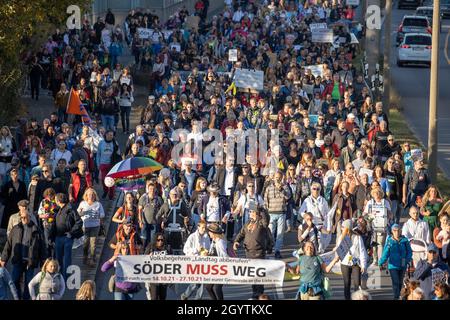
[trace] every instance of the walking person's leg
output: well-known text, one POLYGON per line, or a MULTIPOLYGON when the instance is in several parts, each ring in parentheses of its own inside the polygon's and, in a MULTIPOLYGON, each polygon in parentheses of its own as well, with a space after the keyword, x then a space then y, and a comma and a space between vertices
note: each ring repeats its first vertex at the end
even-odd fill
POLYGON ((28 287, 29 283, 30 283, 34 276, 34 268, 28 268, 30 269, 26 269, 24 273, 24 285, 23 296, 23 300, 30 300, 30 295, 28 287))
POLYGON ((83 264, 87 264, 88 263, 89 253, 89 248, 90 240, 89 235, 88 237, 91 228, 85 228, 84 231, 84 235, 85 235, 84 239, 83 248, 83 264))
POLYGON ((211 299, 212 300, 217 300, 217 298, 213 289, 214 284, 207 284, 206 283, 205 288, 209 295, 211 299))
POLYGON ((67 269, 72 263, 72 248, 74 240, 73 238, 65 238, 64 245, 64 263, 63 265, 62 272, 61 272, 65 280, 67 280, 67 269))
POLYGON ((400 277, 401 273, 400 270, 392 269, 389 270, 389 271, 392 283, 392 288, 393 292, 394 300, 398 300, 399 298, 400 290, 401 286, 400 277))
POLYGON ((91 258, 92 263, 95 263, 97 261, 96 256, 96 242, 100 229, 100 227, 95 227, 94 229, 93 227, 89 235, 90 250, 91 258))
POLYGON ((126 125, 127 129, 126 129, 128 133, 130 130, 130 119, 131 111, 131 107, 127 107, 126 110, 126 125))
POLYGON ((351 276, 353 288, 355 291, 358 290, 361 284, 361 270, 360 266, 356 265, 357 266, 353 266, 351 272, 352 272, 351 276))
POLYGON ((64 237, 56 237, 55 242, 55 252, 56 258, 60 266, 60 267, 62 271, 64 259, 64 237))
POLYGON ((344 285, 344 294, 345 300, 350 300, 351 298, 350 291, 351 281, 352 267, 347 266, 343 264, 341 264, 341 269, 344 285))
POLYGON ((281 250, 283 246, 284 237, 286 225, 286 215, 284 214, 279 214, 277 221, 277 237, 275 247, 275 251, 279 253, 277 254, 281 254, 281 250))
POLYGON ((214 289, 217 300, 224 300, 223 291, 223 284, 215 284, 214 287, 214 289))
POLYGON ((126 130, 126 125, 125 121, 126 111, 126 107, 122 106, 120 106, 120 114, 122 129, 125 134, 126 130))
POLYGON ((21 263, 17 263, 19 264, 14 264, 13 267, 11 275, 11 278, 14 283, 15 287, 16 287, 19 299, 20 300, 22 299, 23 293, 21 289, 20 283, 20 279, 22 275, 23 271, 23 264, 21 263))

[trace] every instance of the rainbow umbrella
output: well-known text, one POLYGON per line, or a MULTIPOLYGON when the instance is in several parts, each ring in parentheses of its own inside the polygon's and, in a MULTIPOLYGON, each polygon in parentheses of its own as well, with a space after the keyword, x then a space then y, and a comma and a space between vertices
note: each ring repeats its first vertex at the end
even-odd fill
POLYGON ((125 178, 132 179, 142 177, 150 174, 163 168, 161 164, 157 162, 152 159, 144 157, 133 157, 124 160, 116 164, 109 172, 107 176, 114 179, 125 178))

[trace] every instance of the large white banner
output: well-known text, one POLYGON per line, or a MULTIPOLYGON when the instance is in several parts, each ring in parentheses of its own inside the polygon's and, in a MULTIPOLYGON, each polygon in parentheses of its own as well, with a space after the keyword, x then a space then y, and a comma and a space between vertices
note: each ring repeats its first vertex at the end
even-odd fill
POLYGON ((334 34, 332 29, 317 29, 313 32, 312 33, 312 42, 315 43, 333 43, 334 41, 334 34))
POLYGON ((285 272, 285 265, 284 261, 272 260, 248 259, 220 257, 153 255, 151 256, 145 255, 136 255, 134 256, 119 256, 117 260, 116 273, 116 279, 119 281, 133 282, 140 283, 144 282, 157 283, 183 283, 187 284, 192 283, 205 283, 237 285, 251 285, 255 284, 266 285, 278 285, 282 286, 285 272))
POLYGON ((259 70, 240 69, 236 69, 235 74, 235 84, 237 88, 250 89, 258 91, 262 91, 264 88, 264 72, 259 70))

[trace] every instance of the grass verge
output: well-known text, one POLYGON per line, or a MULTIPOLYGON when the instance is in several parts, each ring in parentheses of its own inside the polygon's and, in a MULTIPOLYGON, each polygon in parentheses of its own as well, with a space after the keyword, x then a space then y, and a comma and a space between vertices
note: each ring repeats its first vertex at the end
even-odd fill
MULTIPOLYGON (((427 150, 419 141, 414 134, 410 129, 404 117, 398 109, 389 109, 389 121, 390 129, 395 136, 397 141, 400 143, 409 142, 411 146, 411 149, 417 148, 421 148, 423 150, 427 150)), ((450 196, 450 179, 447 178, 439 168, 438 169, 437 185, 443 197, 448 199, 450 196)))

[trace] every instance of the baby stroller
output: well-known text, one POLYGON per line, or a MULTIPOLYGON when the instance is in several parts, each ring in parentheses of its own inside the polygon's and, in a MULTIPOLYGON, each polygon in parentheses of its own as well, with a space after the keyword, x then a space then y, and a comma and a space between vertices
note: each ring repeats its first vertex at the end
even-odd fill
POLYGON ((425 241, 418 239, 417 239, 411 238, 413 239, 409 239, 411 248, 412 250, 412 259, 407 269, 408 278, 411 278, 415 271, 415 269, 417 262, 421 260, 425 260, 427 257, 427 245, 425 241))

